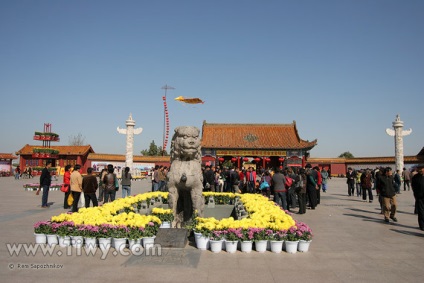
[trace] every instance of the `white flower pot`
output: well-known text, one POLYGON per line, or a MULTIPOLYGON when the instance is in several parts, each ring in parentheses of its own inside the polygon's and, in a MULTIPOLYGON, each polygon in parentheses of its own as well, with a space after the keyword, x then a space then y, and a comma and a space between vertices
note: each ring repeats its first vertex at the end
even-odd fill
POLYGON ((210 248, 212 252, 217 253, 218 253, 222 251, 223 243, 222 245, 223 241, 224 240, 212 240, 208 241, 210 242, 210 248))
POLYGON ((301 252, 308 252, 310 244, 312 240, 306 241, 304 240, 300 240, 298 246, 298 251, 301 252))
POLYGON ((47 244, 51 246, 59 244, 58 243, 58 239, 56 234, 48 234, 47 236, 46 234, 47 240, 47 244))
POLYGON ((231 253, 235 253, 237 251, 237 247, 238 241, 232 241, 226 240, 225 242, 226 248, 226 252, 231 253))
POLYGON ((258 252, 265 252, 267 248, 267 244, 268 240, 257 240, 259 241, 255 241, 255 250, 258 252))
POLYGON ((115 249, 121 251, 126 248, 126 244, 127 238, 113 238, 114 246, 115 249))
POLYGON ((71 241, 69 236, 59 236, 58 238, 58 242, 60 247, 67 247, 71 245, 71 241))
POLYGON ((195 236, 196 247, 201 250, 207 250, 209 247, 209 239, 201 234, 201 233, 194 232, 195 236))
POLYGON ((97 242, 96 238, 90 237, 85 237, 85 248, 88 249, 97 249, 97 242))
POLYGON ((162 225, 161 223, 160 228, 171 228, 171 223, 169 222, 162 222, 162 225))
POLYGON ((154 244, 155 238, 155 236, 151 237, 143 237, 143 247, 145 248, 151 246, 155 245, 154 244))
POLYGON ((299 241, 286 241, 284 242, 285 244, 285 248, 287 253, 291 253, 293 254, 297 252, 298 245, 299 241))
POLYGON ((73 247, 78 248, 82 248, 84 240, 83 236, 71 236, 71 243, 73 247))
POLYGON ((143 239, 139 238, 141 239, 128 239, 129 245, 129 249, 132 249, 134 245, 141 245, 141 240, 143 239))
POLYGON ((98 239, 99 243, 99 248, 103 251, 108 251, 110 249, 111 245, 111 238, 100 238, 98 239))
POLYGON ((283 244, 284 241, 277 241, 271 240, 273 241, 270 241, 271 248, 271 252, 276 253, 280 253, 282 252, 282 248, 283 244))
POLYGON ((47 239, 45 234, 38 234, 34 233, 35 237, 35 243, 38 244, 45 244, 47 243, 47 239))
POLYGON ((252 251, 253 241, 241 241, 241 252, 248 253, 250 253, 252 251))

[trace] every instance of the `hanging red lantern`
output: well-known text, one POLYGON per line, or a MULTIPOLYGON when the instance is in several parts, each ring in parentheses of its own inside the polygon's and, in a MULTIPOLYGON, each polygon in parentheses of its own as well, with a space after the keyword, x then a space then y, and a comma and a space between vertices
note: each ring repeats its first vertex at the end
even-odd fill
POLYGON ((269 161, 272 159, 268 158, 263 159, 267 162, 271 162, 269 161))
POLYGON ((162 99, 165 100, 166 100, 166 96, 163 96, 162 99))
POLYGON ((255 162, 259 162, 260 160, 260 158, 255 158, 254 160, 255 162))
POLYGON ((280 157, 278 160, 280 161, 278 162, 284 162, 285 158, 280 157))
POLYGON ((247 162, 249 159, 246 157, 244 157, 243 160, 245 162, 247 162))
POLYGON ((219 162, 223 162, 225 159, 223 157, 219 157, 221 158, 218 158, 219 162))
POLYGON ((232 163, 233 162, 237 161, 237 158, 233 157, 234 158, 231 158, 232 163))

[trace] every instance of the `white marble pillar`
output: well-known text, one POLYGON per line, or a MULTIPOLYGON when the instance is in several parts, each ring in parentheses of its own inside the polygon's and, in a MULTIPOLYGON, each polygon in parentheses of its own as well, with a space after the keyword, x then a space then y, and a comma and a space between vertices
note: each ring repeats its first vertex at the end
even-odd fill
POLYGON ((117 129, 118 133, 122 134, 126 134, 126 159, 125 166, 130 168, 131 172, 133 169, 133 153, 134 139, 134 135, 140 134, 141 133, 143 129, 139 128, 135 129, 134 126, 135 126, 135 122, 132 118, 132 114, 130 113, 128 120, 126 120, 126 129, 121 129, 118 125, 117 129))
POLYGON ((412 131, 412 129, 407 130, 403 130, 403 121, 401 121, 399 115, 397 115, 395 120, 392 124, 394 130, 393 130, 389 128, 386 129, 386 133, 391 136, 394 136, 395 142, 395 160, 396 166, 395 170, 400 170, 401 173, 404 167, 404 160, 403 141, 403 137, 406 136, 410 135, 412 131))

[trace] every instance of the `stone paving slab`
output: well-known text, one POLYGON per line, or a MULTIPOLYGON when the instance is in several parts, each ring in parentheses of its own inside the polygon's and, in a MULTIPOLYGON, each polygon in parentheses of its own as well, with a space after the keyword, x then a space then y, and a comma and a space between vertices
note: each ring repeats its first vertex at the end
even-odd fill
MULTIPOLYGON (((244 254, 239 251, 234 254, 223 252, 217 254, 196 249, 192 238, 184 249, 162 249, 162 255, 114 255, 110 252, 106 257, 97 250, 96 255, 78 254, 74 248, 54 247, 52 255, 45 255, 39 250, 33 255, 26 255, 22 250, 19 255, 9 253, 8 245, 34 243, 33 224, 40 220, 46 220, 65 211, 62 207, 63 203, 63 192, 52 190, 49 194, 50 209, 41 209, 41 197, 23 189, 22 185, 39 180, 16 180, 12 177, 1 177, 0 184, 2 195, 0 202, 0 282, 73 282, 77 281, 108 282, 127 280, 149 282, 334 282, 421 282, 423 275, 424 252, 423 254, 424 232, 418 229, 417 216, 413 214, 414 202, 412 191, 403 191, 398 197, 398 223, 384 224, 377 199, 373 203, 363 202, 356 196, 348 197, 345 179, 332 178, 329 182, 329 192, 321 194, 321 203, 316 210, 309 210, 303 215, 294 214, 293 217, 310 225, 315 235, 309 252, 292 254, 274 254, 270 252, 244 254), (37 264, 41 267, 50 263, 50 268, 35 268, 37 264)), ((151 183, 147 180, 133 182, 132 194, 145 192, 151 190, 151 183)))

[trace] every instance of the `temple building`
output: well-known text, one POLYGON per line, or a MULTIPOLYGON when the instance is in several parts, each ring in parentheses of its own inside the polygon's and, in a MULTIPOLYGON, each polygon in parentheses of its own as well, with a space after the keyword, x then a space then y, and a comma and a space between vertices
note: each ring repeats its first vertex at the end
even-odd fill
POLYGON ((18 157, 10 153, 0 153, 0 176, 4 176, 3 177, 14 175, 13 174, 12 164, 13 160, 17 159, 18 157))
POLYGON ((310 150, 317 144, 317 140, 309 141, 301 139, 298 133, 295 120, 290 124, 224 124, 208 123, 204 120, 202 128, 202 164, 216 165, 221 164, 227 161, 231 161, 236 167, 273 168, 277 167, 294 166, 300 167, 305 165, 310 150))

